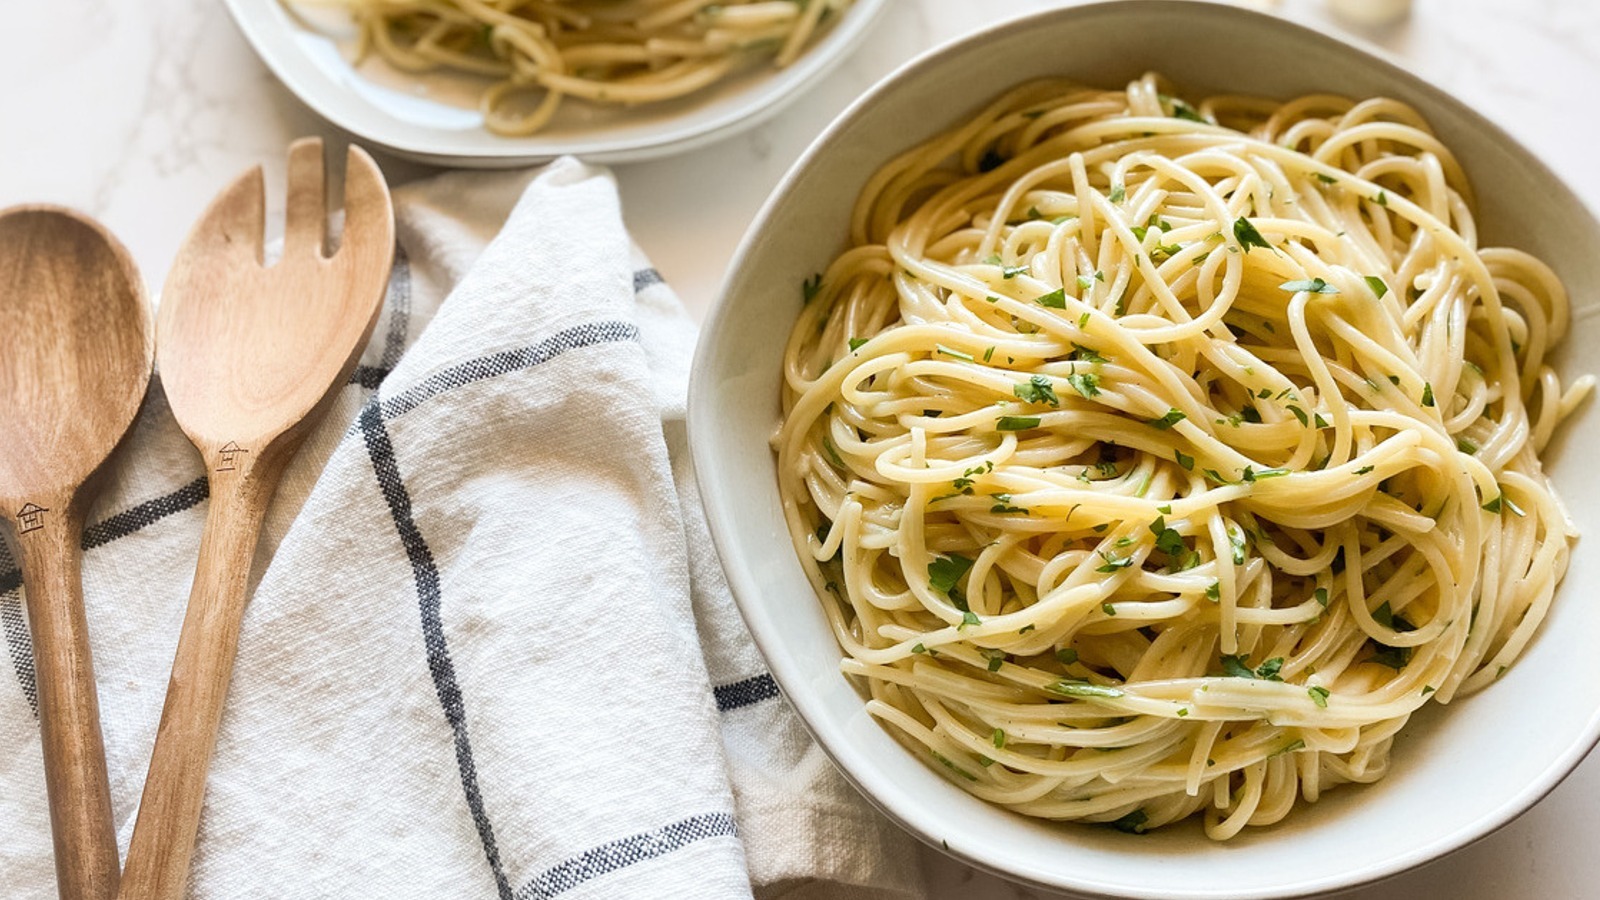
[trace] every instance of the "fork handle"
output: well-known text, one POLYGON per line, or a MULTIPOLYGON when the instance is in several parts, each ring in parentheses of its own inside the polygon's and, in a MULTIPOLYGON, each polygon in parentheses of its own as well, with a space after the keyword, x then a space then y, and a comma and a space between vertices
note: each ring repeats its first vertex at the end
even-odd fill
POLYGON ((183 900, 204 800, 206 781, 236 655, 242 617, 247 604, 249 574, 268 500, 276 483, 278 473, 245 466, 218 471, 219 457, 207 453, 211 494, 198 562, 123 876, 120 896, 124 900, 183 900))
POLYGON ((39 718, 59 896, 64 900, 109 900, 116 896, 120 868, 81 582, 81 513, 68 496, 44 503, 45 512, 36 521, 15 523, 26 590, 26 603, 33 645, 39 718))

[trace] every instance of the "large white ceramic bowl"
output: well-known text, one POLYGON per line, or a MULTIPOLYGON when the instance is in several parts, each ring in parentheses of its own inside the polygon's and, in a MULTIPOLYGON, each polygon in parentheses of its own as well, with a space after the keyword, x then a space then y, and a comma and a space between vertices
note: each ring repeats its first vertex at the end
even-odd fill
MULTIPOLYGON (((1193 826, 1134 836, 1107 829, 1031 821, 969 796, 908 752, 864 712, 864 699, 837 669, 841 654, 794 554, 781 514, 769 438, 779 418, 780 356, 801 303, 799 285, 844 247, 850 206, 869 175, 894 154, 948 127, 1003 89, 1027 78, 1058 74, 1101 86, 1120 86, 1148 69, 1162 70, 1195 98, 1219 90, 1287 98, 1314 91, 1397 97, 1419 109, 1461 160, 1478 192, 1478 218, 1485 242, 1518 246, 1550 262, 1573 293, 1576 309, 1564 369, 1600 371, 1600 226, 1553 174, 1503 132, 1444 91, 1372 54, 1274 17, 1192 0, 1131 0, 1060 9, 1006 23, 928 54, 899 70, 840 117, 791 170, 748 232, 703 332, 691 388, 690 437, 712 531, 741 610, 784 693, 843 772, 888 815, 931 844, 975 865, 1037 885, 1115 897, 1252 898, 1310 895, 1391 875, 1466 845, 1513 819, 1552 789, 1593 746, 1600 731, 1600 567, 1581 544, 1551 614, 1527 655, 1490 689, 1445 708, 1427 708, 1397 737, 1389 776, 1373 786, 1341 786, 1272 828, 1252 829, 1227 844, 1211 843, 1193 826)), ((1588 543, 1600 539, 1600 476, 1573 453, 1600 440, 1600 409, 1579 412, 1546 457, 1588 543)))
POLYGON ((400 74, 374 58, 358 67, 352 63, 353 29, 341 12, 308 4, 291 12, 283 0, 225 0, 233 18, 252 47, 283 84, 320 116, 365 142, 421 163, 462 167, 512 167, 546 161, 565 154, 600 163, 632 162, 684 152, 726 137, 773 115, 848 54, 887 6, 890 0, 859 0, 789 67, 753 66, 690 96, 667 102, 632 108, 600 108, 574 101, 564 104, 551 124, 533 135, 512 138, 487 132, 475 102, 486 82, 478 78, 447 73, 400 74))

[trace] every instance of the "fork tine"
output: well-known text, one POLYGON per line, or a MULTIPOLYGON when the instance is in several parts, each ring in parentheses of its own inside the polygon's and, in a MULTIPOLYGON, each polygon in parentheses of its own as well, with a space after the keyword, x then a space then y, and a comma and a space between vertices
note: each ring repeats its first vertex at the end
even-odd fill
MULTIPOLYGON (((387 257, 394 243, 394 222, 390 196, 384 177, 373 159, 359 146, 350 144, 347 151, 344 200, 345 222, 338 255, 344 256, 346 248, 357 247, 364 256, 387 257)), ((389 265, 385 263, 382 270, 386 273, 389 265)))
POLYGON ((322 139, 317 137, 296 140, 289 148, 285 232, 284 242, 285 253, 309 251, 321 255, 325 249, 327 212, 322 139))
POLYGON ((258 265, 262 265, 264 253, 265 188, 262 166, 257 165, 241 174, 214 199, 190 231, 178 259, 214 254, 220 256, 238 254, 246 255, 258 265))

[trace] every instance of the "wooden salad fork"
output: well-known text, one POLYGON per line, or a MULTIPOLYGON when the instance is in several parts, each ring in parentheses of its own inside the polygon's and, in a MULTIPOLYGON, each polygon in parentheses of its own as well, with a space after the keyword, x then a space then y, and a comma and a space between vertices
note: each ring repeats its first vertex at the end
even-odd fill
POLYGON ((59 895, 64 900, 109 900, 116 895, 120 868, 80 576, 82 525, 93 491, 85 488, 133 423, 147 389, 152 365, 151 317, 143 286, 129 254, 101 226, 67 209, 22 206, 0 214, 0 366, 0 521, 9 522, 19 551, 32 642, 37 704, 59 895))
POLYGON ((348 380, 376 323, 394 254, 393 212, 385 181, 371 157, 353 145, 347 153, 343 231, 337 252, 327 254, 323 150, 320 139, 305 139, 289 148, 287 210, 282 259, 263 266, 264 188, 260 167, 243 174, 216 198, 189 234, 169 275, 157 315, 157 363, 171 411, 205 461, 211 497, 197 567, 123 877, 121 897, 131 900, 180 900, 184 896, 207 778, 248 596, 248 579, 261 524, 282 472, 339 387, 348 380))

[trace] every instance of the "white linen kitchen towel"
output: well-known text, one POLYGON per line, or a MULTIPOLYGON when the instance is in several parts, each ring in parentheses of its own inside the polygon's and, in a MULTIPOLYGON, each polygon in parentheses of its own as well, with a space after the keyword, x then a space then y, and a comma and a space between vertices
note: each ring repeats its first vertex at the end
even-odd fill
MULTIPOLYGON (((384 313, 361 367, 288 472, 268 519, 207 794, 190 888, 193 898, 557 898, 920 897, 915 847, 842 782, 781 699, 736 615, 705 531, 683 440, 683 407, 694 329, 669 290, 630 245, 609 174, 566 159, 534 173, 448 173, 395 191, 401 248, 384 313)), ((85 585, 119 837, 127 848, 196 558, 208 490, 199 462, 155 389, 127 448, 118 456, 85 536, 85 585)), ((0 624, 8 654, 0 669, 0 897, 33 900, 55 897, 30 650, 14 557, 0 547, 0 624)))

